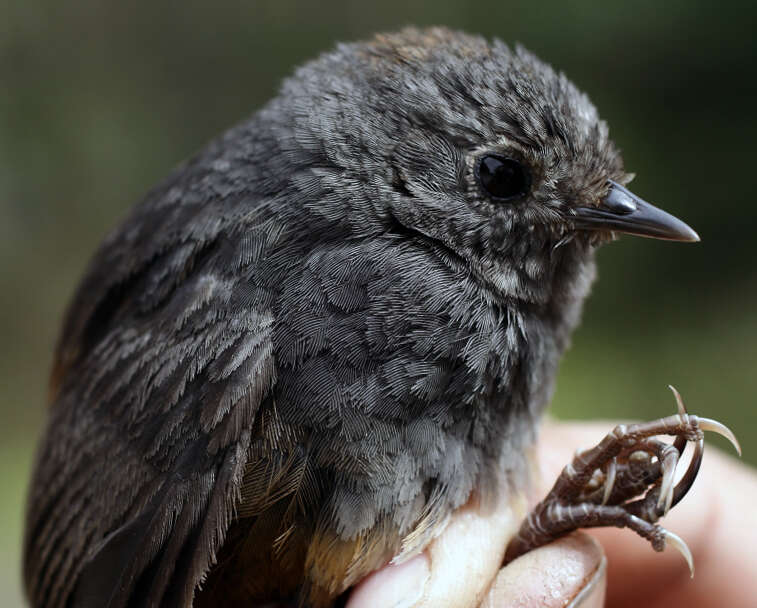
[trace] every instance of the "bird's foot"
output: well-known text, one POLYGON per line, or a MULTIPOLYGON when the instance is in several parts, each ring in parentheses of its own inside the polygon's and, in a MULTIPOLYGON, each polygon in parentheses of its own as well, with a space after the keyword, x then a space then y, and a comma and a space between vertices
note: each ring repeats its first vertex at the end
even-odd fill
POLYGON ((650 542, 656 551, 662 551, 669 544, 680 551, 686 559, 693 577, 693 561, 689 549, 681 538, 655 523, 684 497, 694 482, 702 462, 704 430, 715 432, 727 438, 740 454, 740 447, 733 433, 717 421, 688 414, 680 396, 672 386, 678 407, 678 414, 649 422, 617 426, 595 447, 577 453, 571 463, 565 467, 546 498, 535 507, 508 546, 504 563, 579 528, 605 526, 628 527, 650 542), (676 468, 680 457, 689 441, 694 444, 694 452, 690 464, 678 483, 674 483, 676 468), (657 439, 660 434, 676 437, 672 445, 657 439))

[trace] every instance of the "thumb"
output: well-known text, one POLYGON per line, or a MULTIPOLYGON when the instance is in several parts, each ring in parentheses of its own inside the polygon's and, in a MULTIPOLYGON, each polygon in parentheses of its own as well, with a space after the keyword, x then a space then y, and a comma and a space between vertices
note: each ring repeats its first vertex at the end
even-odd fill
POLYGON ((561 608, 565 606, 572 608, 601 608, 604 604, 606 585, 606 559, 598 542, 586 534, 575 533, 523 555, 500 570, 481 608, 518 607, 561 608))
POLYGON ((423 553, 399 565, 389 565, 371 574, 353 590, 346 608, 464 608, 506 606, 567 606, 601 606, 604 599, 605 575, 604 558, 600 545, 586 535, 576 534, 527 554, 500 569, 505 547, 519 525, 526 511, 526 502, 522 494, 515 499, 512 495, 503 499, 494 507, 483 509, 475 500, 456 511, 442 534, 433 541, 423 553))
POLYGON ((347 604, 347 608, 392 608, 400 606, 404 608, 474 608, 480 604, 501 565, 506 544, 515 531, 526 510, 525 497, 521 496, 500 499, 495 505, 484 508, 474 499, 453 513, 442 533, 431 542, 424 552, 401 564, 387 566, 370 575, 355 588, 347 604))

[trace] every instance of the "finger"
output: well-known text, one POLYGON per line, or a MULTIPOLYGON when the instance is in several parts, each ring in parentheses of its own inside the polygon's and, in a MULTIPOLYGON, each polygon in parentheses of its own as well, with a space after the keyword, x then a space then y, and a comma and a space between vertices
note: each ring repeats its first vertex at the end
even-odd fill
POLYGON ((510 496, 487 508, 474 500, 454 513, 442 534, 431 542, 424 553, 398 565, 390 565, 372 574, 355 588, 347 604, 347 608, 386 608, 400 606, 404 608, 474 608, 481 603, 502 562, 505 548, 525 513, 526 504, 525 496, 510 496))
POLYGON ((377 608, 395 608, 412 606, 421 600, 424 593, 431 574, 430 561, 427 554, 424 552, 397 566, 391 564, 372 574, 357 585, 351 594, 346 608, 367 608, 373 606, 377 608))
POLYGON ((585 533, 575 533, 525 554, 501 569, 483 603, 482 608, 516 607, 521 608, 560 608, 567 606, 574 608, 601 608, 604 604, 606 581, 606 562, 600 544, 585 533))

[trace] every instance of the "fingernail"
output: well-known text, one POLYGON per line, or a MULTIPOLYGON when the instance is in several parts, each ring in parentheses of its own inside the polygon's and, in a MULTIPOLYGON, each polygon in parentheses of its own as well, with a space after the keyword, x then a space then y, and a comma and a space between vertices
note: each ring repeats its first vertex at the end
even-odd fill
POLYGON ((568 605, 567 608, 601 608, 605 605, 606 583, 606 571, 607 559, 603 556, 598 567, 586 584, 583 586, 579 592, 568 605))
POLYGON ((353 590, 345 608, 410 608, 423 597, 426 585, 430 577, 430 566, 427 554, 423 553, 405 562, 395 565, 391 564, 372 574, 364 580, 353 590))

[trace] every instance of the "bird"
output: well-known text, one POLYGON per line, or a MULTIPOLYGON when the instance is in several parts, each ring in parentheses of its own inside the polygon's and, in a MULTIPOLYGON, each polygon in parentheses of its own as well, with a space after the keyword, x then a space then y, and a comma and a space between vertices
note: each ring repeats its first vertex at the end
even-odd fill
MULTIPOLYGON (((595 278, 595 250, 623 233, 679 241, 699 240, 692 228, 626 189, 632 177, 591 101, 571 81, 522 47, 437 27, 405 29, 338 46, 295 70, 271 101, 172 171, 107 235, 92 259, 63 320, 50 380, 50 407, 29 487, 23 562, 26 593, 33 607, 262 606, 272 602, 327 608, 371 571, 419 552, 440 534, 448 517, 472 497, 516 496, 529 471, 527 454, 554 389, 556 371, 595 278)), ((698 440, 697 422, 681 410, 675 432, 685 442, 698 440)), ((674 492, 670 480, 651 498, 669 508, 674 492)), ((656 423, 637 436, 666 430, 656 423)))

